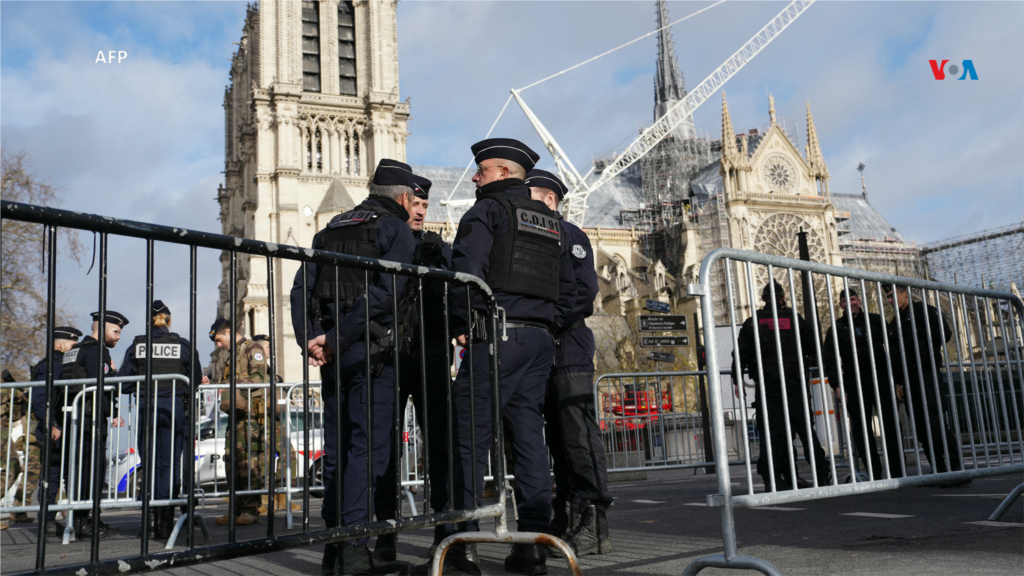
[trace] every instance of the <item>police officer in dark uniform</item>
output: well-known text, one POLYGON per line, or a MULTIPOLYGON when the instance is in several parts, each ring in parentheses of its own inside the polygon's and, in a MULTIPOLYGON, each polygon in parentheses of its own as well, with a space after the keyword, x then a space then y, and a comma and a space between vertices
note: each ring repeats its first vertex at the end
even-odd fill
MULTIPOLYGON (((950 404, 947 389, 940 371, 943 364, 943 347, 953 337, 949 323, 941 319, 939 311, 933 306, 922 301, 914 301, 907 287, 887 285, 885 289, 888 302, 899 309, 898 323, 895 315, 887 326, 897 398, 902 402, 907 402, 912 410, 919 444, 922 452, 931 462, 933 472, 956 471, 962 469, 957 446, 957 439, 947 416, 951 419, 950 404), (939 384, 939 397, 935 393, 936 377, 939 384), (943 436, 948 453, 943 448, 943 436), (902 347, 899 339, 902 332, 902 347)), ((970 478, 944 483, 945 487, 957 487, 971 483, 970 478)))
MULTIPOLYGON (((161 300, 154 300, 151 305, 153 354, 152 359, 152 376, 179 374, 189 377, 189 382, 166 380, 156 380, 150 385, 156 409, 152 422, 152 438, 155 442, 154 483, 151 498, 155 500, 175 499, 181 494, 182 460, 185 438, 187 434, 192 384, 198 385, 202 380, 201 362, 191 363, 191 343, 171 330, 171 311, 161 300)), ((145 375, 147 359, 146 334, 136 337, 127 351, 118 373, 119 376, 145 375)), ((146 523, 152 537, 163 539, 169 538, 174 526, 174 507, 152 508, 146 523)), ((142 462, 149 456, 150 448, 144 441, 144 418, 150 417, 153 408, 146 403, 147 394, 143 382, 138 388, 138 403, 139 409, 138 444, 139 456, 142 462)))
MULTIPOLYGON (((50 442, 51 446, 50 468, 46 496, 49 506, 56 503, 62 480, 60 474, 62 459, 66 462, 62 448, 69 439, 62 438, 64 433, 63 410, 66 389, 62 386, 54 386, 54 398, 51 404, 51 430, 45 430, 46 406, 45 388, 37 388, 33 390, 31 408, 33 420, 38 424, 35 430, 36 439, 40 446, 45 442, 50 442)), ((71 349, 83 334, 77 328, 67 326, 53 328, 54 348, 51 352, 53 360, 54 382, 62 378, 62 364, 64 353, 71 349)), ((48 509, 46 521, 46 536, 57 536, 65 527, 56 522, 56 511, 48 509)), ((32 367, 32 381, 46 381, 47 359, 45 358, 32 367)))
POLYGON ((826 338, 822 353, 829 384, 835 391, 838 400, 844 399, 850 422, 850 435, 863 464, 862 470, 866 474, 869 460, 874 480, 884 476, 872 425, 872 408, 876 409, 883 425, 890 474, 892 478, 902 477, 902 446, 896 426, 896 409, 893 405, 885 356, 886 325, 883 316, 862 311, 860 296, 853 288, 840 292, 839 302, 844 314, 835 321, 835 337, 831 329, 826 331, 826 338), (861 417, 861 397, 863 401, 864 418, 861 417), (838 388, 842 374, 843 392, 838 388), (880 397, 874 396, 876 382, 880 397), (858 395, 858 375, 860 384, 860 394, 858 395), (853 339, 849 338, 852 324, 853 339), (868 329, 871 336, 870 346, 868 340, 868 329), (838 358, 835 351, 837 346, 839 351, 838 358), (866 444, 864 437, 865 429, 867 436, 866 444), (872 353, 875 358, 872 368, 872 353))
MULTIPOLYGON (((422 290, 423 325, 425 338, 423 342, 425 375, 421 366, 420 320, 419 315, 420 305, 417 281, 409 281, 399 303, 402 334, 399 362, 400 405, 404 411, 406 398, 412 398, 418 425, 427 438, 426 458, 430 491, 430 505, 434 512, 441 512, 448 500, 447 481, 448 460, 446 423, 451 385, 450 360, 453 354, 451 340, 444 332, 444 310, 447 287, 444 282, 424 279, 422 290)), ((415 174, 414 196, 408 223, 417 242, 412 261, 414 265, 450 270, 452 251, 437 232, 423 230, 424 219, 429 205, 430 180, 415 174)), ((392 454, 388 470, 375 494, 375 508, 378 519, 394 518, 396 503, 396 472, 401 469, 401 454, 392 454)), ((374 554, 384 561, 394 561, 397 555, 397 533, 377 537, 374 554)), ((447 536, 444 526, 436 526, 433 547, 447 536)))
MULTIPOLYGON (((84 394, 84 406, 79 415, 78 434, 68 440, 75 443, 78 456, 76 460, 75 485, 70 488, 75 499, 92 500, 92 489, 91 458, 96 458, 96 451, 100 454, 98 465, 102 466, 106 452, 108 428, 105 420, 112 417, 111 409, 116 407, 118 400, 112 392, 104 390, 97 397, 92 393, 84 394), (101 418, 95 444, 92 433, 94 417, 101 418), (94 397, 99 408, 94 408, 94 397)), ((63 355, 62 379, 98 378, 100 371, 113 376, 113 364, 107 348, 114 348, 120 339, 121 331, 129 322, 125 316, 115 311, 106 310, 105 326, 100 327, 100 312, 93 312, 92 334, 84 338, 63 355)), ((73 516, 77 538, 92 538, 93 524, 89 511, 80 511, 73 516)), ((118 534, 120 530, 99 520, 99 537, 104 538, 118 534)), ((81 385, 67 386, 67 397, 69 404, 85 386, 81 385)), ((119 417, 111 421, 110 427, 121 427, 124 421, 119 417)), ((99 472, 101 478, 103 473, 102 467, 99 472)))
MULTIPOLYGON (((335 266, 315 266, 309 314, 314 320, 314 338, 307 343, 311 363, 321 367, 324 414, 324 449, 327 462, 324 472, 327 483, 322 513, 328 527, 363 524, 370 520, 367 505, 367 452, 371 452, 374 478, 384 475, 390 456, 394 414, 392 308, 392 275, 372 273, 369 294, 364 294, 364 270, 338 267, 339 283, 335 294, 335 266), (366 401, 368 376, 365 372, 365 359, 369 351, 372 366, 373 412, 372 446, 367 445, 366 401), (335 484, 343 482, 343 511, 336 511, 335 484), (365 303, 368 298, 371 342, 364 342, 365 303), (342 455, 335 443, 339 420, 343 431, 342 455), (336 393, 342 396, 343 414, 335 415, 336 393), (336 370, 340 370, 341 390, 335 388, 336 370), (336 294, 340 301, 340 310, 333 309, 336 294), (340 455, 341 466, 334 465, 340 455)), ((314 249, 405 263, 411 263, 416 242, 407 224, 413 196, 413 176, 409 165, 384 158, 378 165, 370 184, 368 198, 350 211, 335 217, 313 240, 314 249)), ((378 573, 399 570, 400 566, 382 565, 374 559, 366 545, 367 537, 327 547, 322 567, 323 572, 333 569, 334 574, 353 574, 372 570, 378 573)), ((301 276, 292 291, 292 309, 302 311, 301 276)), ((303 333, 301 315, 292 315, 297 336, 303 333)), ((398 275, 395 280, 399 295, 404 289, 407 277, 398 275)))
MULTIPOLYGON (((556 496, 553 502, 554 515, 551 525, 551 533, 562 538, 574 547, 577 556, 598 553, 612 553, 605 511, 613 499, 608 490, 606 455, 596 416, 593 385, 595 344, 593 333, 584 320, 593 314, 594 300, 599 291, 591 244, 586 234, 574 224, 562 220, 563 248, 570 253, 577 291, 574 307, 566 314, 561 331, 554 334, 556 341, 555 366, 549 379, 545 406, 546 438, 554 465, 556 496), (567 503, 579 512, 577 526, 571 526, 567 503)), ((528 173, 526 182, 534 199, 543 202, 555 212, 568 190, 562 181, 552 173, 535 169, 528 173)))
MULTIPOLYGON (((748 376, 757 383, 759 379, 753 322, 757 320, 765 394, 767 406, 762 406, 760 392, 756 396, 757 425, 760 438, 765 439, 764 422, 768 422, 775 478, 769 472, 767 448, 764 439, 757 463, 757 471, 763 478, 766 491, 774 484, 776 491, 814 486, 797 475, 795 479, 790 477, 790 454, 787 444, 784 402, 788 405, 790 429, 798 435, 804 447, 805 459, 810 463, 812 449, 819 486, 830 483, 831 473, 822 446, 814 431, 814 423, 810 407, 804 403, 801 391, 801 376, 798 362, 796 329, 793 325, 793 309, 787 306, 785 292, 778 282, 773 281, 779 340, 781 344, 782 366, 778 361, 779 354, 776 344, 776 322, 773 316, 771 286, 766 284, 762 292, 762 299, 765 305, 744 322, 738 335, 738 349, 741 369, 749 371, 748 376), (807 437, 806 424, 809 418, 811 427, 811 438, 807 437), (782 391, 782 378, 785 378, 786 396, 782 391)), ((814 362, 816 336, 801 316, 797 315, 804 370, 808 369, 814 362)))
MULTIPOLYGON (((454 509, 473 509, 481 503, 473 501, 474 488, 481 494, 492 437, 489 347, 497 342, 500 354, 501 410, 514 452, 519 531, 548 532, 551 513, 551 489, 550 470, 543 435, 543 410, 546 385, 554 360, 555 346, 549 330, 562 331, 565 312, 574 308, 576 287, 568 254, 562 250, 561 225, 556 215, 541 202, 532 200, 524 179, 540 157, 521 142, 496 137, 471 146, 478 168, 473 180, 477 186, 477 201, 461 219, 453 248, 453 270, 481 277, 494 292, 497 305, 504 309, 505 320, 499 334, 491 334, 484 300, 476 290, 470 290, 475 323, 467 326, 465 287, 452 287, 452 321, 460 344, 472 346, 473 364, 463 362, 453 387, 453 401, 457 415, 453 424, 455 471, 454 509), (470 394, 474 395, 476 447, 472 446, 469 427, 470 394), (471 459, 475 448, 477 474, 474 479, 471 459), (473 369, 474 389, 470 389, 469 372, 473 369)), ((546 553, 540 545, 516 545, 505 561, 505 570, 527 574, 546 574, 546 553)), ((465 572, 480 572, 465 545, 455 545, 444 560, 465 572)), ((458 526, 458 531, 478 531, 477 520, 458 526)))

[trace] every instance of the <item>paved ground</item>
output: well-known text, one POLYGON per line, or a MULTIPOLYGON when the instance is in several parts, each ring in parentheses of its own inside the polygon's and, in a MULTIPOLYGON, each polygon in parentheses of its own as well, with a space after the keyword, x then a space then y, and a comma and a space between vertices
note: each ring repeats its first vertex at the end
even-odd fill
MULTIPOLYGON (((1024 574, 1024 503, 1018 501, 998 525, 985 521, 1002 497, 1024 479, 1016 476, 977 480, 970 486, 956 489, 916 488, 736 512, 737 534, 741 554, 757 556, 772 562, 787 575, 845 574, 906 576, 920 574, 1024 574)), ((650 473, 647 480, 612 484, 616 502, 609 513, 615 548, 614 554, 582 558, 583 571, 588 575, 651 574, 678 575, 696 556, 722 552, 720 511, 704 507, 705 495, 714 491, 715 477, 687 470, 650 473)), ((317 575, 322 547, 277 553, 172 570, 167 573, 183 576, 317 575)), ((13 526, 2 534, 2 574, 10 574, 31 570, 35 559, 34 524, 13 526)), ((105 515, 105 519, 118 524, 123 536, 103 542, 103 558, 114 558, 138 554, 138 512, 105 515)), ((47 565, 77 564, 88 560, 88 542, 78 542, 65 546, 50 538, 47 565)), ((430 532, 421 531, 400 536, 401 561, 420 563, 431 541, 430 532)), ((508 547, 485 545, 479 549, 486 574, 503 574, 502 561, 508 547)), ((205 513, 216 541, 226 540, 226 528, 213 526, 212 519, 224 512, 225 503, 208 501, 205 513)), ((239 527, 239 538, 266 534, 266 523, 250 527, 239 527)), ((549 560, 549 572, 554 575, 568 574, 563 560, 549 560)), ((278 534, 286 533, 282 514, 277 515, 278 534)), ((724 574, 732 572, 708 569, 701 574, 724 574)), ((316 517, 314 527, 323 525, 316 517)))

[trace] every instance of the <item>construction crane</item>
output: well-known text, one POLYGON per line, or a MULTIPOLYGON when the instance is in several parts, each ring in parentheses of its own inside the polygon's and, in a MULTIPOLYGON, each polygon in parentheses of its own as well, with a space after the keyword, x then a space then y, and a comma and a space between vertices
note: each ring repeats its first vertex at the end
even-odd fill
POLYGON ((572 190, 564 199, 563 211, 565 219, 579 226, 583 225, 588 196, 611 180, 650 151, 669 135, 701 105, 809 7, 816 0, 794 0, 767 24, 750 40, 653 124, 642 131, 637 139, 628 146, 626 150, 605 167, 597 181, 589 186, 572 164, 554 138, 523 100, 517 90, 511 90, 512 96, 520 106, 548 150, 552 155, 561 177, 572 190))

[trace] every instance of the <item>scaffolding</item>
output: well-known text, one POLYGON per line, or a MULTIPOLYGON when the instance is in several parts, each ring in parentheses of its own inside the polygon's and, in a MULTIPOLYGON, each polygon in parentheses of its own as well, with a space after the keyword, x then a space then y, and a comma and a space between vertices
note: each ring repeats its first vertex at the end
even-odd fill
POLYGON ((1024 285, 1024 221, 1014 224, 923 245, 920 250, 930 278, 942 282, 1008 291, 1012 282, 1020 288, 1024 285))

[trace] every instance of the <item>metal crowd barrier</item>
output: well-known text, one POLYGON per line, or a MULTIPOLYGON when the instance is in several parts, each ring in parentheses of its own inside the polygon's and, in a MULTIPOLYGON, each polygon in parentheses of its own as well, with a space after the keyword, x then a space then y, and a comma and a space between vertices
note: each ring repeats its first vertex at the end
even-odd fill
MULTIPOLYGON (((739 350, 740 324, 751 316, 763 286, 771 286, 765 316, 752 324, 754 351, 745 361, 759 376, 756 397, 767 413, 781 408, 774 422, 784 421, 784 433, 772 435, 767 421, 761 424, 769 478, 777 478, 755 494, 750 452, 744 460, 740 486, 734 494, 728 452, 726 423, 715 329, 705 328, 712 434, 719 492, 708 496, 708 506, 721 508, 724 553, 700 557, 688 566, 683 575, 695 574, 706 567, 756 570, 769 575, 781 575, 777 568, 763 559, 738 554, 733 510, 934 484, 956 485, 973 478, 1020 473, 1024 471, 1022 326, 1024 301, 1010 293, 959 286, 797 260, 723 247, 709 254, 701 263, 700 284, 687 286, 688 294, 700 297, 702 314, 706 319, 728 316, 734 350, 739 350), (847 406, 855 399, 860 427, 846 426, 840 431, 847 447, 859 436, 874 441, 872 407, 878 415, 882 470, 875 470, 867 457, 866 469, 851 475, 848 484, 840 484, 836 474, 837 456, 830 441, 823 451, 829 473, 822 479, 814 472, 821 469, 814 450, 803 449, 811 467, 810 488, 798 485, 795 457, 776 463, 771 441, 786 443, 777 453, 793 455, 795 432, 817 440, 808 404, 810 369, 825 366, 824 358, 841 356, 836 329, 838 292, 855 288, 863 301, 863 311, 893 318, 882 335, 866 324, 870 374, 862 373, 856 347, 852 347, 853 361, 837 373, 847 401, 838 404, 842 423, 852 422, 847 406), (765 355, 773 355, 776 365, 783 363, 780 332, 789 325, 796 333, 798 366, 772 382, 789 401, 766 402, 765 355), (796 286, 813 286, 802 315, 807 324, 799 322, 797 303, 784 313, 779 309, 776 288, 769 278, 780 282, 788 304, 795 301, 796 286), (758 331, 771 329, 774 345, 765 350, 758 331), (809 329, 814 350, 804 350, 799 331, 809 329), (905 287, 911 303, 901 310, 897 287, 905 287), (904 406, 909 424, 884 415, 896 414, 904 406), (894 435, 902 442, 891 449, 899 455, 892 459, 888 441, 894 435), (893 305, 884 306, 886 290, 893 290, 893 305), (951 332, 948 342, 934 342, 935 337, 945 338, 946 328, 951 332), (832 350, 826 349, 822 340, 831 334, 832 350), (936 307, 937 313, 930 312, 914 301, 936 307), (716 295, 711 288, 723 284, 725 289, 716 295), (777 481, 788 472, 790 485, 777 481)), ((832 437, 830 418, 824 418, 825 436, 832 437)), ((854 340, 853 323, 846 323, 849 339, 854 340)))
MULTIPOLYGON (((609 471, 633 471, 654 468, 670 469, 714 466, 706 451, 705 428, 701 412, 689 410, 698 406, 699 386, 703 386, 704 371, 675 371, 671 372, 615 373, 601 375, 595 383, 595 402, 596 416, 604 442, 609 471)), ((726 414, 728 453, 732 463, 740 463, 749 450, 757 453, 759 440, 753 432, 742 427, 739 412, 747 409, 739 405, 739 398, 733 397, 726 414)), ((723 370, 721 374, 731 376, 732 370, 723 370)))
MULTIPOLYGON (((154 299, 154 244, 159 242, 190 247, 188 339, 197 343, 197 256, 199 248, 218 250, 228 269, 229 324, 237 331, 239 255, 248 256, 254 268, 262 257, 268 286, 277 285, 276 261, 283 260, 299 263, 296 281, 301 282, 303 331, 295 337, 300 342, 310 341, 308 267, 314 265, 334 267, 335 295, 342 267, 364 271, 364 294, 376 275, 391 285, 391 310, 398 310, 398 276, 409 277, 421 296, 425 279, 445 283, 447 295, 452 286, 464 286, 467 315, 474 296, 482 298, 488 312, 480 317, 492 339, 499 333, 498 308, 490 288, 481 280, 471 275, 216 234, 2 201, 2 218, 40 224, 44 229, 47 276, 46 350, 53 350, 57 283, 57 228, 89 231, 98 235, 98 304, 101 324, 106 314, 108 243, 110 235, 143 239, 146 246, 145 317, 147 347, 153 346, 150 304, 154 299)), ((438 574, 448 545, 463 542, 537 543, 558 547, 575 574, 581 574, 572 551, 564 542, 548 535, 510 532, 506 522, 506 489, 495 489, 495 502, 465 509, 453 509, 451 497, 442 511, 403 517, 400 475, 396 483, 396 518, 314 531, 309 524, 310 474, 303 474, 301 533, 277 536, 274 522, 267 522, 265 536, 239 541, 234 515, 235 499, 244 492, 233 474, 228 473, 228 542, 197 547, 191 527, 196 525, 196 498, 185 498, 185 549, 151 553, 148 530, 141 529, 139 555, 123 558, 100 557, 99 514, 102 503, 102 450, 93 450, 91 506, 93 529, 88 563, 71 566, 47 566, 45 522, 38 523, 34 574, 123 575, 210 562, 474 520, 495 519, 495 531, 452 535, 439 545, 431 571, 438 574)), ((474 382, 470 369, 470 386, 489 385, 495 477, 506 477, 501 406, 498 346, 489 347, 489 382, 474 382)), ((189 411, 183 471, 185 494, 196 494, 194 440, 198 410, 189 411)), ((235 446, 237 427, 236 393, 245 387, 236 380, 237 343, 232 341, 229 352, 229 446, 235 446)), ((268 294, 269 374, 276 374, 277 327, 273 289, 268 294)), ((153 458, 141 463, 141 518, 150 517, 153 458)), ((422 297, 415 312, 419 321, 420 392, 426 406, 424 303, 422 297)), ((394 347, 391 359, 395 367, 393 430, 401 430, 399 398, 399 349, 394 347)), ((266 465, 268 516, 273 517, 277 467, 266 465)), ((48 402, 55 398, 54 357, 47 353, 45 393, 48 402)), ((373 430, 373 397, 372 370, 367 357, 367 426, 373 430)), ((303 348, 302 398, 311 398, 307 350, 303 348)), ((368 516, 374 517, 374 490, 368 477, 366 489, 368 516)), ((49 477, 50 444, 44 443, 41 477, 49 477)), ((153 422, 142 417, 143 440, 147 446, 153 437, 153 422)), ((364 299, 364 341, 370 342, 369 301, 364 299)), ((342 510, 342 482, 336 482, 337 491, 323 497, 336 499, 339 516, 342 510)), ((153 381, 151 354, 144 363, 144 381, 153 381)), ((100 372, 95 388, 104 390, 113 379, 100 372)), ((277 445, 275 426, 267 426, 268 448, 277 445)), ((236 450, 228 450, 228 470, 236 470, 236 450)), ((309 426, 304 426, 302 447, 312 447, 309 426)), ((303 422, 310 422, 310 402, 302 402, 303 422)), ((444 298, 445 331, 447 335, 449 304, 453 295, 444 298)), ((278 383, 270 379, 269 398, 278 398, 278 383)), ((394 453, 401 451, 399 434, 392 435, 394 453)), ((398 315, 393 313, 392 334, 399 335, 398 315)), ((424 511, 429 509, 429 482, 424 489, 424 511)), ((93 418, 93 434, 98 436, 102 418, 93 418)), ((343 414, 341 394, 335 394, 337 414, 343 414)), ((44 498, 38 511, 44 519, 49 506, 44 498)), ((470 430, 474 430, 472 405, 475 394, 470 394, 470 430)), ((367 449, 367 467, 372 471, 373 449, 367 449)), ((152 387, 145 387, 147 406, 152 404, 152 387)), ((342 427, 339 422, 336 442, 341 450, 342 427)), ((192 381, 190 395, 199 396, 198 384, 192 381)), ((466 361, 473 366, 473 347, 468 348, 466 361)), ((453 459, 448 457, 447 469, 450 486, 453 459)), ((191 365, 198 361, 196 346, 192 347, 191 365)), ((340 333, 332 346, 340 355, 340 333)), ((340 370, 333 385, 341 389, 340 370)), ((43 429, 50 430, 50 410, 43 429)), ((340 309, 338 297, 334 298, 335 311, 340 309)), ((450 435, 452 419, 446 423, 450 435)))

